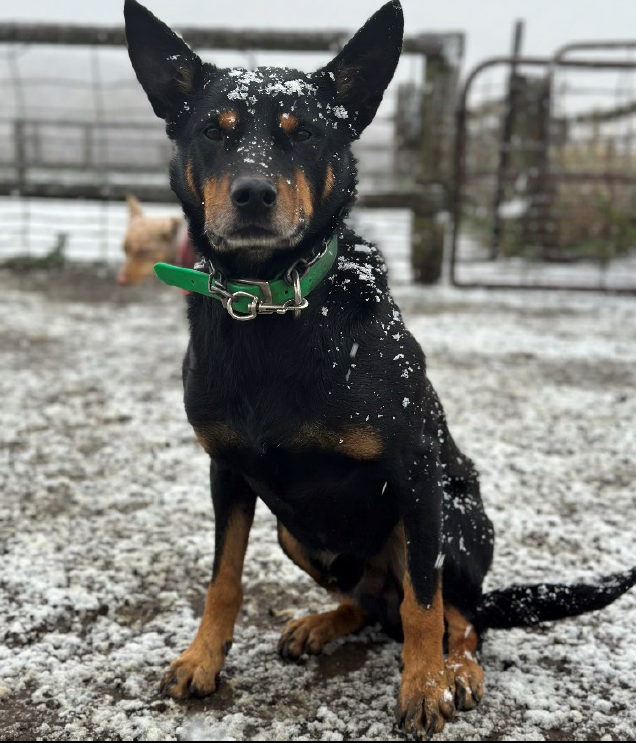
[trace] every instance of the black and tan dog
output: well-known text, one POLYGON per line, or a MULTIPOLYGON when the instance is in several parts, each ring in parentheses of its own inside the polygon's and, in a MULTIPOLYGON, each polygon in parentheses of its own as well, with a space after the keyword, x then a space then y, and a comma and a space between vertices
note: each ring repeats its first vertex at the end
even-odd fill
POLYGON ((286 659, 319 652, 326 643, 378 620, 390 634, 403 639, 403 670, 397 717, 410 733, 421 737, 441 730, 457 709, 471 709, 482 697, 483 674, 476 655, 480 632, 489 627, 506 627, 569 616, 606 605, 636 581, 636 570, 607 579, 597 586, 529 586, 482 595, 482 583, 493 556, 493 529, 482 506, 477 471, 451 438, 439 400, 426 377, 424 353, 408 331, 387 287, 386 267, 379 251, 342 226, 356 189, 356 164, 349 147, 372 120, 400 57, 404 21, 398 1, 383 6, 327 66, 313 74, 265 66, 254 71, 221 69, 201 62, 184 41, 134 0, 125 4, 127 42, 135 72, 176 147, 171 169, 171 185, 182 203, 193 242, 217 282, 249 278, 252 286, 287 275, 295 285, 294 312, 262 314, 266 305, 256 302, 234 319, 215 298, 193 294, 189 297, 190 341, 183 365, 186 412, 199 440, 211 458, 211 486, 216 528, 215 562, 203 618, 194 643, 169 667, 162 689, 176 699, 213 693, 231 641, 242 598, 241 573, 256 500, 259 496, 277 517, 280 543, 289 557, 341 600, 337 610, 292 621, 285 629, 278 649, 286 659), (338 257, 308 298, 298 296, 297 276, 336 234, 338 257))

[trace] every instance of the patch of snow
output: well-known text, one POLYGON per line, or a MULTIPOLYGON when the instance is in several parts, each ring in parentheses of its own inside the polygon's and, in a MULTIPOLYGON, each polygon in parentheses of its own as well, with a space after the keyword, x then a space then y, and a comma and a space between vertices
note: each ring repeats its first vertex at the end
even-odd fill
MULTIPOLYGON (((33 739, 401 740, 391 717, 399 688, 398 645, 372 627, 297 666, 277 659, 276 644, 287 617, 333 608, 332 599, 284 556, 277 542, 274 518, 259 504, 246 558, 244 604, 216 699, 183 704, 160 699, 156 686, 167 665, 194 638, 212 564, 214 546, 208 463, 183 415, 180 362, 187 340, 187 325, 179 292, 158 286, 146 300, 123 303, 84 300, 74 286, 70 301, 53 294, 52 286, 29 291, 5 273, 0 273, 0 537, 3 547, 0 598, 0 704, 11 711, 1 720, 6 739, 27 731, 33 739)), ((408 325, 427 353, 427 371, 445 406, 453 436, 481 470, 484 501, 497 529, 496 555, 486 590, 521 582, 589 579, 636 564, 636 541, 633 527, 636 436, 636 302, 625 298, 568 294, 493 293, 407 287, 396 292, 408 325)), ((477 712, 459 713, 439 740, 543 740, 557 735, 566 739, 633 739, 636 733, 636 595, 633 591, 602 612, 529 630, 492 631, 483 640, 486 694, 477 712)))

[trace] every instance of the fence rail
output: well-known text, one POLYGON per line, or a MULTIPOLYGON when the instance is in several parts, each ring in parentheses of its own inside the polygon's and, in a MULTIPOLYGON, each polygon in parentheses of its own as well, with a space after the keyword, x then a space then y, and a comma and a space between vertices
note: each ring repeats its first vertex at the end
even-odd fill
MULTIPOLYGON (((183 27, 177 30, 194 48, 239 51, 324 52, 337 52, 352 35, 348 30, 322 32, 298 30, 286 31, 183 27)), ((79 25, 15 23, 0 23, 0 43, 21 44, 44 44, 78 46, 101 46, 122 47, 127 44, 123 27, 101 27, 79 25)), ((456 65, 462 59, 464 48, 464 34, 459 32, 443 33, 425 33, 415 36, 406 36, 402 50, 408 54, 419 54, 427 57, 442 58, 448 65, 456 65)))
MULTIPOLYGON (((0 85, 13 106, 0 111, 0 194, 44 199, 77 198, 105 202, 121 200, 131 191, 145 201, 174 202, 168 183, 168 164, 171 150, 160 122, 153 117, 124 55, 125 39, 124 28, 44 24, 0 23, 0 51, 6 51, 7 76, 0 75, 0 85), (83 80, 68 72, 49 76, 47 66, 30 64, 28 54, 52 49, 65 54, 88 53, 83 64, 83 80), (113 49, 123 51, 116 76, 99 55, 113 49), (49 105, 51 85, 61 92, 54 106, 49 105)), ((369 208, 400 208, 412 211, 412 261, 417 279, 434 282, 441 273, 444 235, 437 216, 449 206, 453 114, 459 66, 463 54, 464 38, 462 33, 425 33, 405 39, 404 48, 410 67, 419 70, 415 80, 403 83, 392 93, 393 111, 382 110, 356 150, 360 163, 360 205, 369 208)), ((324 32, 181 28, 180 33, 199 51, 233 52, 336 53, 351 35, 343 31, 324 32)), ((24 210, 27 220, 32 210, 24 210)))

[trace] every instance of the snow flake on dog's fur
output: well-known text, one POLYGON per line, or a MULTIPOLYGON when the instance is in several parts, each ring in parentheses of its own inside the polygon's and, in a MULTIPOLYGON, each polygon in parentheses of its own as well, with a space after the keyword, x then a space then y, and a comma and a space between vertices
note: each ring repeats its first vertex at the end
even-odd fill
POLYGON ((251 71, 238 68, 227 73, 233 80, 234 87, 227 91, 227 97, 231 100, 239 100, 248 101, 253 104, 257 103, 259 97, 267 96, 269 97, 282 95, 300 97, 304 96, 315 95, 317 88, 314 84, 300 78, 294 79, 283 79, 279 77, 284 71, 273 68, 261 68, 251 71))
POLYGON ((269 83, 264 90, 265 94, 270 95, 279 95, 277 94, 303 96, 301 95, 315 94, 317 90, 316 86, 301 79, 269 83))
POLYGON ((341 284, 352 280, 349 277, 353 275, 356 281, 366 287, 366 290, 376 302, 380 302, 384 296, 378 280, 379 276, 375 267, 369 263, 363 261, 353 260, 344 256, 338 256, 338 266, 341 284))

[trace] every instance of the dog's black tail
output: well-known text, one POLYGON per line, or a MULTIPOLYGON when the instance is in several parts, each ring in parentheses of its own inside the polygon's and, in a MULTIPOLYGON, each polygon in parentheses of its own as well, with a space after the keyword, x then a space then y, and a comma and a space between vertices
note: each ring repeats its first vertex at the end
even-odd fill
POLYGON ((488 629, 503 629, 528 626, 545 621, 557 620, 604 608, 636 584, 636 567, 628 571, 611 575, 601 578, 597 584, 541 584, 512 586, 506 589, 497 590, 484 594, 481 605, 477 609, 474 619, 475 626, 481 631, 488 629))

